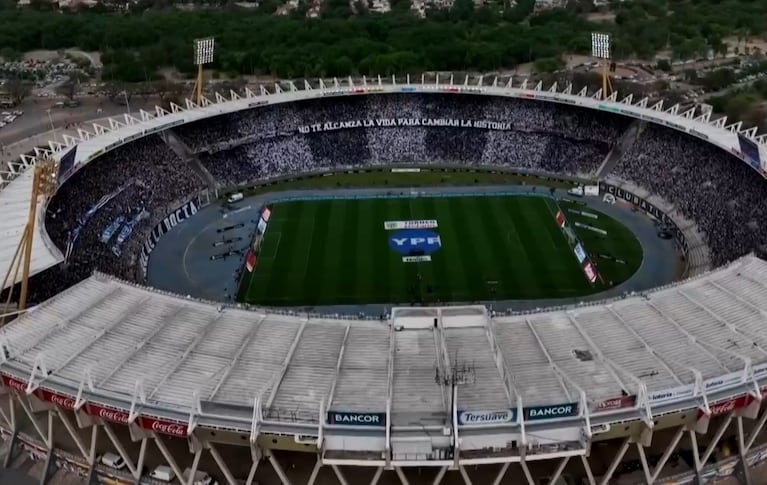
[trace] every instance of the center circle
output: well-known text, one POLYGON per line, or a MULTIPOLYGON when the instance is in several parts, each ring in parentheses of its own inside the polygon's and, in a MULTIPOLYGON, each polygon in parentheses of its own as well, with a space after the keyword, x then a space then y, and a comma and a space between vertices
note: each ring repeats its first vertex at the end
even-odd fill
POLYGON ((413 256, 428 255, 440 249, 441 245, 441 240, 439 235, 433 230, 417 229, 398 230, 389 237, 389 245, 394 251, 407 256, 413 256))

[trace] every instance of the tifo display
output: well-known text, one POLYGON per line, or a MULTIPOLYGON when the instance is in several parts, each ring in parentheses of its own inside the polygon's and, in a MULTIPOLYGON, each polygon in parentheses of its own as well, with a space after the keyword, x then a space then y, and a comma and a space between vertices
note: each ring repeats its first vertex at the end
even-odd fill
MULTIPOLYGON (((574 297, 601 291, 628 278, 638 268, 642 258, 641 248, 632 234, 618 222, 602 214, 596 220, 573 213, 567 219, 556 200, 541 194, 523 195, 482 195, 302 200, 273 203, 261 212, 272 215, 267 226, 262 216, 252 248, 247 255, 239 295, 242 302, 282 306, 381 303, 406 303, 431 304, 441 302, 574 297), (591 254, 609 254, 629 264, 608 264, 599 270, 591 254), (603 228, 604 235, 569 225, 570 220, 588 219, 592 225, 603 228)), ((563 201, 563 208, 577 205, 563 201)))

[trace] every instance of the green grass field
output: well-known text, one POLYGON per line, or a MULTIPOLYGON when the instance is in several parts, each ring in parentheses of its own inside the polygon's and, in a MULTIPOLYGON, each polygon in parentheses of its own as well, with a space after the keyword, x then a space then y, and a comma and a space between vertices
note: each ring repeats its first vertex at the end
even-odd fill
MULTIPOLYGON (((272 214, 255 271, 245 275, 241 283, 240 300, 252 304, 287 306, 374 303, 433 303, 459 301, 576 297, 604 290, 608 286, 598 283, 593 286, 588 283, 567 241, 555 221, 556 203, 544 197, 514 195, 510 196, 488 196, 321 200, 284 202, 271 205, 272 214), (385 231, 384 221, 435 219, 441 247, 430 254, 432 261, 415 263, 403 262, 403 255, 392 248, 390 240, 398 231, 385 231)), ((638 241, 621 223, 599 213, 597 219, 584 222, 608 231, 607 238, 576 227, 576 232, 590 253, 604 253, 626 260, 627 264, 597 262, 605 280, 617 284, 632 275, 641 264, 642 252, 638 241)), ((579 218, 565 212, 571 223, 579 218)))

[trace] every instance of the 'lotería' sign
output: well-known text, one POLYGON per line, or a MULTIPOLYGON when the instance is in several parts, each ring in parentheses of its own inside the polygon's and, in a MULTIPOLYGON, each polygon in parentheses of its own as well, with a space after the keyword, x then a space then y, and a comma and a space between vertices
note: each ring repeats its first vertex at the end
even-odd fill
POLYGON ((329 424, 333 424, 357 426, 377 426, 384 427, 386 424, 386 417, 385 413, 364 413, 346 412, 328 411, 328 420, 329 424))
POLYGON ((529 421, 536 420, 557 419, 559 418, 570 417, 578 415, 578 403, 575 402, 569 403, 544 406, 524 407, 525 419, 529 421))

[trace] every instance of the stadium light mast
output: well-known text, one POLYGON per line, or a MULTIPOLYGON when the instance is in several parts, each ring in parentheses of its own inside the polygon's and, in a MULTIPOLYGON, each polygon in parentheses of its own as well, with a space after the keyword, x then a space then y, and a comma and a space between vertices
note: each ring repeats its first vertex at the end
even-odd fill
POLYGON ((215 40, 212 36, 206 38, 196 39, 194 46, 194 64, 198 66, 198 72, 197 76, 195 101, 199 106, 202 98, 203 86, 203 72, 204 66, 213 63, 215 46, 215 40))
POLYGON ((593 32, 591 35, 592 39, 592 57, 599 59, 602 66, 602 99, 606 99, 609 95, 608 93, 611 88, 608 72, 608 67, 610 59, 611 49, 610 34, 593 32))
POLYGON ((10 304, 13 293, 12 289, 17 280, 20 266, 22 270, 21 290, 18 307, 19 311, 25 310, 28 293, 28 282, 37 214, 38 202, 40 198, 44 199, 52 195, 56 187, 59 162, 47 153, 44 158, 38 159, 34 167, 31 198, 28 219, 15 253, 4 279, 2 289, 10 281, 6 305, 10 304))

